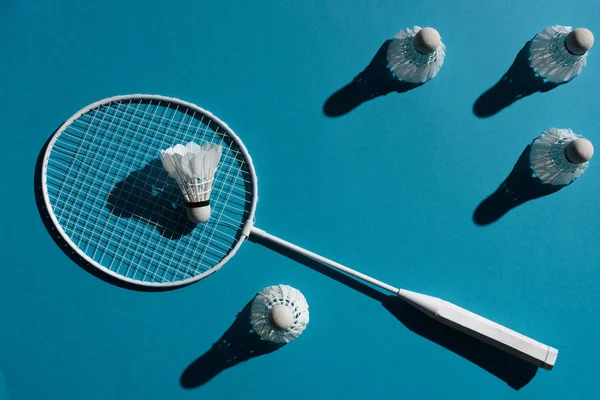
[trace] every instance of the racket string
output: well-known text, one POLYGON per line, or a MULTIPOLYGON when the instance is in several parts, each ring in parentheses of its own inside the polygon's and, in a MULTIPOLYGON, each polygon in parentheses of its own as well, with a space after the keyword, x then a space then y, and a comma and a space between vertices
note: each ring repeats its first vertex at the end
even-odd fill
MULTIPOLYGON (((232 162, 244 163, 246 161, 242 161, 236 158, 229 161, 232 162)), ((252 182, 248 179, 250 179, 249 175, 248 178, 242 180, 246 183, 250 184, 252 182)), ((246 171, 242 169, 241 168, 241 172, 246 174, 248 175, 250 174, 246 171)), ((250 194, 250 192, 244 190, 245 195, 246 194, 250 194)), ((224 156, 226 157, 221 157, 224 158, 232 158, 229 156, 224 156)), ((214 175, 216 176, 216 179, 218 179, 218 175, 214 175)), ((76 127, 75 129, 72 130, 76 130, 76 127)), ((240 153, 235 153, 238 154, 240 153)), ((218 174, 218 169, 217 172, 218 174)))
POLYGON ((185 279, 208 271, 225 258, 240 239, 240 227, 248 218, 252 195, 246 188, 252 185, 252 177, 243 154, 232 139, 226 142, 227 133, 203 114, 198 118, 195 110, 180 110, 178 105, 131 100, 98 107, 85 114, 67 128, 56 143, 48 164, 47 177, 56 206, 56 218, 65 225, 70 237, 77 236, 76 244, 83 247, 88 255, 112 271, 133 279, 166 282, 185 279), (197 139, 198 135, 203 140, 225 144, 224 157, 216 173, 211 198, 214 213, 210 221, 178 239, 173 241, 173 230, 164 237, 155 234, 157 230, 166 230, 166 225, 179 225, 179 229, 185 228, 185 224, 175 218, 175 208, 182 203, 179 199, 168 206, 158 201, 147 201, 138 188, 151 188, 155 195, 168 199, 175 194, 172 189, 174 183, 157 163, 151 163, 158 158, 159 150, 172 144, 168 141, 180 143, 197 139), (131 187, 120 194, 127 208, 139 211, 128 219, 122 213, 111 217, 106 215, 107 196, 115 182, 122 182, 137 172, 131 187), (154 217, 162 214, 166 222, 154 217))

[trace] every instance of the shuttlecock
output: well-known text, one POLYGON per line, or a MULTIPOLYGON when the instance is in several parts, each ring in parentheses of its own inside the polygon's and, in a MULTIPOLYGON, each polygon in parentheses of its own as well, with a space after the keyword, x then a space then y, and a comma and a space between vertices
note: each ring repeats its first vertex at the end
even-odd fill
POLYGON ((161 150, 161 157, 164 169, 168 172, 169 176, 176 180, 185 200, 187 214, 190 220, 197 223, 206 222, 210 217, 211 212, 210 201, 210 195, 213 185, 213 180, 222 152, 222 146, 211 143, 205 143, 201 146, 193 142, 189 142, 186 146, 179 144, 165 150, 161 150))
POLYGON ((285 285, 276 285, 265 288, 257 294, 252 303, 251 310, 251 323, 256 333, 266 340, 281 344, 285 344, 290 342, 296 338, 302 333, 309 321, 309 316, 308 305, 304 296, 295 288, 285 285))
POLYGON ((555 25, 546 28, 536 35, 532 41, 530 47, 530 63, 535 72, 545 79, 551 82, 558 83, 569 81, 581 73, 586 64, 586 59, 589 51, 593 45, 594 39, 592 32, 585 28, 578 28, 573 30, 571 26, 564 26, 555 25))
POLYGON ((408 28, 397 33, 389 45, 387 52, 388 65, 398 79, 412 83, 424 83, 436 76, 443 64, 446 47, 442 42, 438 31, 430 27, 422 28, 415 25, 412 29, 408 28))
POLYGON ((581 176, 587 169, 594 152, 594 148, 591 142, 579 135, 574 134, 571 129, 562 129, 550 128, 532 142, 530 156, 530 163, 533 170, 539 179, 546 183, 559 186, 562 185, 568 185, 581 176))

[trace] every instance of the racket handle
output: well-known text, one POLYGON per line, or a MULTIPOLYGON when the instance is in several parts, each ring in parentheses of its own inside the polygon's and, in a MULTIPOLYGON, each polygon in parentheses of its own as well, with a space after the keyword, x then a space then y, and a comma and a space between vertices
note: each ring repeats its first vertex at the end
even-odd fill
POLYGON ((434 319, 440 322, 502 350, 547 370, 552 370, 558 355, 558 350, 527 337, 460 307, 438 298, 406 290, 400 288, 398 296, 434 319))

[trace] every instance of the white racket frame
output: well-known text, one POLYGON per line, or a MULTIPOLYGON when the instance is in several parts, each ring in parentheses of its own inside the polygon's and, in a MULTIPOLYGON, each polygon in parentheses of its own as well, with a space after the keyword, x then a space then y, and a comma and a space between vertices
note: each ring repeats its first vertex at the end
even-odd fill
POLYGON ((189 285, 200 280, 217 271, 230 259, 234 256, 241 245, 249 235, 253 225, 258 195, 257 178, 251 157, 242 141, 227 124, 210 112, 194 104, 175 98, 160 95, 133 94, 110 97, 93 103, 81 109, 61 125, 49 142, 43 158, 42 175, 42 189, 44 201, 51 220, 62 237, 71 248, 88 263, 102 272, 131 285, 167 289, 173 289, 189 285), (247 161, 252 185, 252 203, 249 210, 249 215, 241 230, 241 236, 227 255, 216 265, 203 273, 187 279, 174 282, 148 282, 132 279, 121 275, 103 266, 84 253, 72 240, 60 225, 50 202, 47 184, 47 172, 48 162, 54 145, 62 133, 76 120, 83 115, 96 108, 112 103, 133 100, 149 100, 166 102, 177 105, 178 104, 205 115, 218 124, 238 146, 247 161))
POLYGON ((545 369, 552 370, 558 355, 557 350, 460 307, 441 299, 392 286, 331 260, 272 235, 254 226, 254 218, 258 197, 257 178, 252 160, 242 141, 225 123, 211 113, 196 105, 179 99, 156 95, 135 94, 108 98, 89 105, 75 114, 61 126, 50 141, 44 157, 42 181, 44 200, 53 223, 70 246, 87 261, 100 270, 118 279, 134 285, 173 288, 185 286, 200 280, 220 269, 237 251, 243 242, 251 235, 283 247, 293 252, 300 254, 392 293, 436 320, 486 343, 545 369), (95 262, 75 245, 59 224, 50 204, 47 188, 47 166, 52 147, 62 132, 74 121, 85 113, 100 106, 114 102, 143 99, 163 101, 182 105, 206 115, 221 125, 235 142, 246 158, 252 179, 253 190, 249 216, 242 228, 240 238, 229 253, 214 267, 195 277, 176 282, 160 283, 137 281, 120 275, 95 262))

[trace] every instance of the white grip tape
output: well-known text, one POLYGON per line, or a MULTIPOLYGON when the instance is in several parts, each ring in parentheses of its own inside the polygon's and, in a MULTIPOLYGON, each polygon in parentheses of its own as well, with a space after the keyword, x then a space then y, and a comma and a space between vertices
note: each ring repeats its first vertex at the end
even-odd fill
POLYGON ((455 328, 503 350, 541 367, 550 371, 555 364, 558 354, 558 350, 534 340, 521 334, 478 315, 453 304, 440 299, 439 307, 433 318, 445 324, 455 328))

